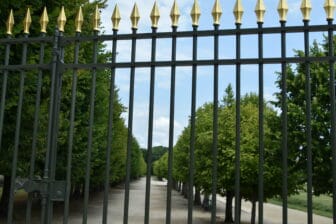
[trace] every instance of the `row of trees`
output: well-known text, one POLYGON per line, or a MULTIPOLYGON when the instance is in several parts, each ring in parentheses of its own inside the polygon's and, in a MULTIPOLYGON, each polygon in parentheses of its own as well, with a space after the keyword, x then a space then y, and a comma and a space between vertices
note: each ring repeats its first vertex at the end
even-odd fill
MULTIPOLYGON (((329 72, 327 63, 311 63, 312 106, 311 111, 313 163, 313 191, 314 195, 327 194, 332 194, 332 174, 331 125, 329 72)), ((306 103, 305 80, 305 65, 299 64, 287 67, 287 79, 288 91, 287 95, 288 111, 288 183, 288 195, 306 189, 307 177, 306 103)), ((241 162, 240 170, 241 176, 241 198, 252 202, 252 223, 254 223, 255 213, 255 205, 258 199, 259 136, 258 129, 259 114, 258 105, 258 96, 254 94, 248 94, 241 98, 241 137, 240 144, 241 154, 240 158, 241 162)), ((225 222, 232 223, 232 200, 234 196, 234 174, 235 152, 235 113, 236 101, 230 84, 226 90, 219 109, 218 158, 218 181, 217 190, 219 194, 226 196, 227 203, 225 222)), ((281 197, 282 179, 282 153, 281 142, 282 138, 281 131, 282 127, 281 118, 281 94, 277 93, 275 102, 264 104, 264 183, 264 200, 273 197, 281 197)), ((213 103, 207 103, 197 109, 196 116, 195 180, 195 203, 200 201, 198 191, 202 191, 206 200, 211 191, 212 178, 212 147, 213 135, 212 131, 213 103)), ((190 123, 183 131, 174 147, 173 174, 174 181, 181 182, 178 186, 187 197, 188 175, 189 167, 190 123)), ((167 177, 168 169, 168 153, 154 164, 154 174, 161 178, 167 177)), ((319 57, 324 56, 328 50, 326 42, 320 45, 315 42, 310 49, 310 55, 319 57)), ((303 51, 296 51, 297 57, 304 57, 303 51)), ((281 90, 281 74, 279 74, 277 84, 281 90)))
MULTIPOLYGON (((87 153, 91 86, 92 80, 92 72, 79 70, 77 76, 76 106, 74 132, 71 181, 73 195, 83 194, 87 153)), ((102 188, 105 176, 107 139, 111 71, 107 70, 97 71, 95 102, 95 113, 93 130, 90 189, 97 190, 102 188)), ((11 174, 18 100, 20 73, 10 73, 7 86, 7 90, 3 136, 0 151, 0 175, 4 175, 4 188, 0 203, 1 210, 5 212, 8 203, 9 185, 11 174)), ((29 1, 33 22, 30 32, 30 36, 39 36, 39 28, 38 21, 45 4, 48 9, 49 19, 48 34, 52 35, 56 26, 57 19, 61 6, 65 6, 68 21, 65 30, 65 35, 75 35, 74 19, 79 6, 83 6, 85 21, 82 28, 82 33, 92 35, 92 24, 91 20, 96 4, 101 8, 105 7, 106 0, 102 0, 91 3, 87 0, 77 1, 29 1)), ((30 162, 32 150, 32 138, 38 78, 37 71, 27 73, 25 79, 24 96, 21 127, 20 132, 20 140, 17 176, 25 178, 29 176, 30 162)), ((117 184, 124 180, 126 167, 127 128, 121 115, 126 109, 120 102, 117 89, 115 87, 114 94, 113 126, 110 174, 110 185, 117 184)), ((59 118, 59 129, 57 155, 56 180, 64 180, 67 172, 68 139, 70 123, 71 90, 73 81, 72 71, 65 71, 62 77, 62 94, 59 118)), ((47 146, 48 114, 50 98, 50 73, 45 71, 42 77, 41 100, 39 108, 38 132, 36 146, 36 156, 34 176, 42 176, 45 163, 46 150, 47 146)), ((132 141, 132 148, 131 177, 136 178, 146 173, 146 165, 138 141, 133 136, 132 141)), ((16 21, 22 21, 28 2, 12 0, 0 4, 0 11, 2 15, 7 14, 12 7, 16 21)), ((92 63, 93 51, 92 42, 81 43, 79 54, 80 63, 92 63)), ((39 45, 28 45, 28 57, 27 62, 31 64, 39 64, 39 45)), ((11 50, 11 64, 21 64, 22 45, 12 45, 11 50)), ((99 42, 98 62, 107 64, 111 59, 111 53, 104 51, 105 45, 99 42)), ((74 62, 74 45, 68 45, 64 57, 65 64, 74 62)), ((47 45, 45 53, 45 62, 49 64, 52 54, 51 48, 47 45)), ((14 28, 14 36, 22 36, 22 27, 21 23, 14 28)), ((1 24, 5 24, 4 19, 7 19, 3 15, 0 20, 1 24)), ((5 27, 1 25, 0 32, 5 34, 5 27)), ((5 79, 0 75, 0 87, 5 79)), ((4 54, 0 54, 0 61, 4 61, 4 54)), ((0 51, 5 52, 3 44, 0 51)))

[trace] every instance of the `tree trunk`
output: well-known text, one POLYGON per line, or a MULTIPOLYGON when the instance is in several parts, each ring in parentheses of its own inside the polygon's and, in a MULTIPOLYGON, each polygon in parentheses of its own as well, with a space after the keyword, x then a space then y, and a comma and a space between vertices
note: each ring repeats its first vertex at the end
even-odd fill
POLYGON ((188 198, 188 184, 187 183, 183 183, 182 188, 182 195, 185 197, 183 198, 188 198))
POLYGON ((253 199, 252 201, 252 205, 251 218, 251 224, 255 224, 256 212, 256 200, 253 199))
POLYGON ((211 207, 209 200, 209 194, 207 193, 205 193, 203 200, 202 207, 205 209, 203 210, 209 211, 210 209, 210 205, 211 207))
POLYGON ((6 176, 6 175, 4 176, 3 189, 2 194, 0 202, 0 215, 6 215, 9 201, 10 190, 11 180, 11 176, 6 176))
POLYGON ((226 202, 225 217, 225 221, 223 222, 228 223, 233 223, 233 207, 232 205, 234 193, 231 191, 227 191, 226 198, 226 202))
POLYGON ((197 186, 195 192, 195 199, 194 204, 197 205, 201 205, 201 195, 200 190, 197 186))

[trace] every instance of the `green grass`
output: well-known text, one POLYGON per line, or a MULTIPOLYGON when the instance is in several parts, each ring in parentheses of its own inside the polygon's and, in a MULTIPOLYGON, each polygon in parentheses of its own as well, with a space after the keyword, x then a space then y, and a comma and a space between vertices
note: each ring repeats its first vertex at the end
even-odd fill
MULTIPOLYGON (((318 196, 313 196, 313 213, 319 215, 327 217, 332 218, 332 197, 325 195, 322 195, 318 196)), ((294 209, 295 209, 307 212, 307 194, 303 192, 302 193, 288 197, 288 207, 294 209)), ((269 200, 270 203, 276 204, 278 205, 282 205, 282 200, 278 198, 274 198, 269 200)))

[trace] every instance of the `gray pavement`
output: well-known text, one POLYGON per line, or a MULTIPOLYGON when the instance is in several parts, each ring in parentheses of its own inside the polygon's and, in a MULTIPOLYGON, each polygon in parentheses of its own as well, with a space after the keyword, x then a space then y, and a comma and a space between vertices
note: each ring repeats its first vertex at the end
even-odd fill
MULTIPOLYGON (((151 188, 151 197, 150 220, 150 224, 164 224, 166 215, 166 182, 157 180, 153 177, 151 188)), ((144 177, 140 179, 132 182, 130 191, 129 224, 139 224, 144 223, 145 191, 146 182, 144 177)), ((111 189, 109 196, 108 219, 108 223, 119 224, 123 224, 124 196, 124 190, 122 185, 111 189)), ((181 196, 179 192, 172 191, 172 224, 187 224, 187 212, 188 203, 186 199, 181 196)), ((102 215, 103 193, 90 194, 90 201, 88 209, 88 223, 102 223, 102 215)), ((266 203, 264 206, 264 224, 282 224, 282 207, 266 203)), ((69 220, 69 224, 77 224, 82 223, 82 216, 83 200, 72 201, 70 211, 69 220)), ((202 208, 195 206, 193 212, 193 224, 206 224, 210 223, 210 212, 206 212, 202 208)), ((289 209, 288 214, 289 218, 288 223, 293 224, 307 224, 306 212, 289 209)), ((224 218, 225 198, 218 196, 217 209, 217 223, 223 223, 224 218)), ((63 204, 56 204, 54 210, 54 216, 53 223, 59 224, 63 223, 63 204)), ((249 223, 251 207, 251 203, 242 202, 242 223, 249 223)), ((24 202, 20 210, 20 205, 16 207, 15 223, 24 223, 24 202)), ((314 223, 319 224, 332 224, 332 220, 321 216, 314 215, 314 223)), ((38 204, 33 213, 32 224, 39 223, 39 209, 38 204)), ((0 220, 0 223, 4 223, 4 220, 0 220)))

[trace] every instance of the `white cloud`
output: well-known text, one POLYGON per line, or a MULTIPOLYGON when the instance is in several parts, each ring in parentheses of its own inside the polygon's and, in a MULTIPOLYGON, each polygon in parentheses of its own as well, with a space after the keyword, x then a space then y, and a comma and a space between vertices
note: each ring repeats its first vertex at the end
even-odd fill
MULTIPOLYGON (((121 16, 120 29, 121 33, 131 33, 131 23, 129 18, 133 8, 135 2, 137 3, 139 11, 140 17, 138 27, 140 32, 149 31, 151 30, 150 23, 151 25, 150 15, 154 2, 155 1, 151 1, 148 4, 148 0, 127 1, 123 0, 111 1, 111 0, 107 2, 108 7, 102 14, 102 21, 107 22, 106 24, 103 24, 106 30, 111 30, 111 17, 115 4, 118 4, 120 11, 121 16)), ((159 22, 159 30, 161 31, 165 30, 166 31, 171 29, 171 21, 169 16, 171 9, 173 1, 167 1, 159 0, 158 3, 161 16, 159 22)), ((192 0, 179 0, 178 3, 181 13, 180 21, 179 25, 181 29, 188 23, 185 23, 191 19, 187 19, 185 11, 190 8, 186 7, 192 4, 192 0)), ((187 15, 190 13, 188 11, 187 15)))
MULTIPOLYGON (((169 124, 170 122, 168 117, 161 116, 161 117, 156 118, 154 121, 154 126, 153 145, 162 145, 166 146, 168 145, 169 137, 169 124)), ((181 132, 183 127, 180 123, 175 120, 174 123, 174 141, 175 143, 177 139, 177 135, 181 132)))

